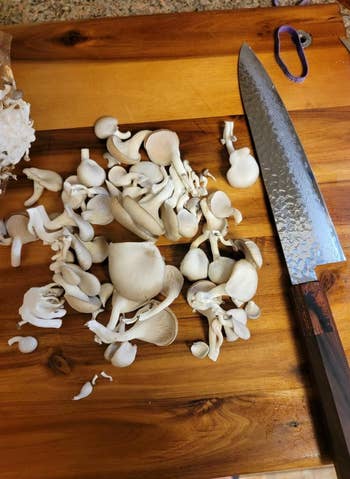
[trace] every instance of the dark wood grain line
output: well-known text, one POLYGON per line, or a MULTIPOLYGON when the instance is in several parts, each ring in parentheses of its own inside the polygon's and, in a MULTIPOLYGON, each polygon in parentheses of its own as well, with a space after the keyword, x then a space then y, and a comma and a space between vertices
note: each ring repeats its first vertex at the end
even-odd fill
MULTIPOLYGON (((314 40, 320 46, 328 45, 331 38, 335 40, 344 33, 341 18, 338 14, 339 7, 335 4, 325 6, 321 12, 317 6, 309 6, 302 9, 287 7, 276 9, 259 9, 259 14, 251 9, 208 12, 194 12, 160 15, 96 19, 61 23, 55 22, 28 26, 16 25, 3 28, 14 36, 12 52, 12 60, 67 60, 72 59, 119 60, 191 57, 231 54, 238 50, 243 40, 254 41, 254 48, 257 52, 270 51, 273 43, 273 32, 280 25, 287 22, 292 23, 295 28, 311 29, 314 40), (246 28, 253 20, 256 25, 246 28)), ((286 49, 293 47, 286 45, 286 49)))

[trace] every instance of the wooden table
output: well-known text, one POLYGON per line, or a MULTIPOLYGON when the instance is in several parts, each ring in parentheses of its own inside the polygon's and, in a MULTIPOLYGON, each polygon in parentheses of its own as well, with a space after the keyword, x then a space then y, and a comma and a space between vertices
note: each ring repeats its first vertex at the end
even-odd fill
MULTIPOLYGON (((134 130, 142 126, 173 128, 179 133, 182 153, 197 170, 207 165, 218 180, 212 187, 228 191, 236 207, 244 213, 244 222, 230 231, 233 237, 253 237, 261 247, 265 262, 256 299, 263 311, 262 318, 251 325, 251 341, 224 344, 218 363, 197 360, 188 352, 191 341, 206 337, 205 322, 191 312, 182 295, 173 305, 180 324, 177 342, 164 349, 142 343, 136 362, 129 368, 117 370, 104 362, 102 349, 92 341, 92 335, 83 325, 87 317, 70 311, 61 330, 53 331, 24 327, 22 334, 35 334, 41 343, 37 353, 24 356, 7 346, 7 338, 16 334, 17 311, 27 288, 50 282, 49 261, 52 251, 37 242, 24 247, 22 267, 16 270, 10 267, 9 250, 1 247, 0 330, 0 442, 2 479, 49 479, 204 478, 232 474, 317 466, 331 462, 317 398, 310 386, 288 296, 288 278, 274 234, 260 181, 249 190, 229 190, 223 175, 229 163, 220 141, 223 119, 234 118, 239 147, 250 143, 239 95, 236 73, 237 56, 241 42, 248 41, 269 71, 292 116, 326 200, 346 254, 350 254, 350 207, 348 199, 350 172, 349 124, 350 120, 350 57, 338 39, 345 31, 336 5, 318 6, 248 10, 95 20, 81 22, 5 27, 14 37, 12 56, 16 79, 30 103, 39 138, 32 150, 32 166, 52 168, 66 176, 75 171, 81 147, 90 147, 94 158, 99 158, 103 147, 93 136, 91 125, 101 114, 113 114, 134 130), (281 24, 290 24, 311 33, 314 41, 307 51, 311 74, 303 84, 297 86, 286 79, 276 65, 273 54, 273 31, 281 24), (114 383, 100 381, 91 397, 79 403, 70 400, 84 382, 103 369, 113 374, 114 383)), ((346 264, 323 268, 321 278, 329 288, 328 295, 346 352, 350 356, 349 290, 350 266, 346 264)), ((23 200, 30 195, 31 184, 20 175, 18 183, 12 182, 0 206, 2 216, 23 209, 23 200)), ((159 244, 169 263, 178 264, 187 247, 184 242, 173 245, 161 238, 159 244)), ((113 241, 132 239, 129 234, 112 223, 104 232, 113 241)), ((57 196, 46 192, 42 200, 50 212, 61 209, 57 196)), ((294 51, 286 42, 283 56, 297 69, 294 51)), ((96 270, 101 277, 106 277, 105 265, 96 270)))

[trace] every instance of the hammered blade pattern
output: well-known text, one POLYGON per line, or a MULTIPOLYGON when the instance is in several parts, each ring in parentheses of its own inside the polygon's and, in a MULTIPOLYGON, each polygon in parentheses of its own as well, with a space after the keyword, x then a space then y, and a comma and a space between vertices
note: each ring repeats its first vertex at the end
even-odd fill
POLYGON ((244 44, 241 49, 239 59, 239 82, 242 100, 254 143, 261 170, 292 284, 299 284, 317 279, 314 269, 317 265, 344 261, 345 258, 334 227, 304 151, 287 111, 280 97, 266 71, 249 46, 244 44))

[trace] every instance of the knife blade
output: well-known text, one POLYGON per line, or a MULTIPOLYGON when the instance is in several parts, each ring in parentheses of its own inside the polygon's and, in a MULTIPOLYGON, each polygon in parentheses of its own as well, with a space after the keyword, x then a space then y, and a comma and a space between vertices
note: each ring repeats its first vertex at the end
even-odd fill
POLYGON ((285 106, 272 81, 253 51, 247 44, 243 44, 239 55, 238 74, 241 97, 262 175, 291 282, 291 289, 297 321, 301 330, 311 372, 314 379, 328 428, 332 444, 334 464, 339 478, 350 479, 350 372, 346 357, 326 295, 317 279, 315 268, 319 265, 345 261, 345 257, 335 229, 305 153, 285 106))

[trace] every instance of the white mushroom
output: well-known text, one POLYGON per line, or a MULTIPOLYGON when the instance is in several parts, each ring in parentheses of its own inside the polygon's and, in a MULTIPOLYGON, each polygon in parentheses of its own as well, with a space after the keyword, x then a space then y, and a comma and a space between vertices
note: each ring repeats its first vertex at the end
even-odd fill
POLYGON ((101 284, 100 292, 98 294, 99 297, 103 308, 104 308, 109 298, 112 296, 114 287, 112 283, 107 282, 101 284))
POLYGON ((236 224, 239 224, 242 220, 242 216, 241 212, 237 209, 232 207, 231 200, 225 192, 221 191, 216 191, 209 195, 207 202, 210 209, 214 216, 218 218, 227 218, 231 216, 233 217, 236 224))
POLYGON ((27 228, 30 233, 34 235, 36 234, 45 244, 51 244, 55 241, 62 236, 62 230, 52 231, 48 231, 47 227, 51 222, 43 205, 26 209, 29 216, 29 220, 27 228))
POLYGON ((54 171, 36 168, 32 167, 23 169, 23 173, 31 180, 35 183, 33 184, 34 190, 32 196, 24 202, 25 207, 31 206, 40 198, 45 188, 50 191, 57 192, 62 189, 62 179, 60 175, 54 171))
POLYGON ((89 189, 87 186, 80 184, 77 175, 72 175, 65 179, 63 186, 63 190, 61 194, 61 197, 63 204, 69 204, 74 210, 80 208, 83 210, 85 209, 85 201, 88 195, 89 189))
POLYGON ((178 135, 173 131, 162 129, 163 130, 158 130, 150 134, 145 142, 145 148, 151 161, 159 165, 166 166, 172 164, 184 185, 188 191, 193 192, 193 186, 188 178, 186 170, 180 156, 178 135))
POLYGON ((244 253, 245 259, 258 269, 262 268, 263 261, 261 253, 259 248, 256 243, 251 240, 247 239, 238 239, 234 240, 233 244, 236 248, 244 253))
POLYGON ((234 262, 235 262, 232 258, 221 256, 218 246, 218 243, 220 236, 212 232, 210 232, 209 239, 213 260, 209 265, 208 272, 208 277, 213 283, 219 284, 226 283, 230 278, 234 262))
POLYGON ((122 139, 126 139, 131 136, 131 132, 127 131, 128 132, 121 132, 118 127, 118 121, 116 118, 109 116, 102 116, 95 121, 94 127, 94 131, 97 138, 102 139, 106 139, 110 136, 114 135, 122 139))
POLYGON ((106 146, 109 153, 115 158, 124 164, 135 164, 141 160, 141 156, 139 150, 142 144, 145 139, 151 132, 150 130, 141 130, 125 141, 121 141, 117 136, 111 136, 108 138, 106 146))
POLYGON ((123 243, 110 243, 109 248, 109 271, 111 280, 119 294, 126 298, 136 301, 141 301, 145 302, 159 294, 164 284, 165 264, 158 248, 151 242, 143 242, 139 243, 129 242, 123 243))
MULTIPOLYGON (((102 263, 108 256, 108 243, 104 236, 96 236, 92 241, 88 242, 82 242, 83 246, 89 251, 93 263, 102 263)), ((82 268, 86 270, 90 268, 82 268)))
POLYGON ((38 327, 60 328, 62 324, 61 318, 66 314, 66 310, 63 307, 64 303, 64 299, 61 297, 64 290, 54 283, 51 283, 42 287, 35 287, 31 288, 24 294, 23 303, 19 310, 22 320, 18 323, 19 327, 26 323, 30 323, 38 327))
POLYGON ((196 341, 198 342, 194 342, 191 346, 191 352, 193 355, 194 356, 200 359, 203 359, 208 355, 209 351, 209 347, 205 342, 201 341, 196 341))
POLYGON ((244 308, 248 318, 251 319, 257 319, 260 317, 261 313, 260 307, 253 301, 248 301, 248 302, 244 308))
MULTIPOLYGON (((126 169, 119 165, 111 168, 108 174, 108 179, 114 186, 119 187, 123 187, 131 185, 132 182, 142 177, 142 175, 135 172, 130 172, 128 173, 126 169)), ((142 164, 143 162, 139 163, 142 164)))
POLYGON ((140 161, 130 167, 129 172, 130 173, 138 174, 140 179, 139 178, 138 182, 141 186, 145 186, 148 184, 157 184, 162 181, 164 176, 160 167, 160 166, 150 161, 140 161))
POLYGON ((125 228, 144 240, 149 241, 155 240, 154 236, 148 230, 141 227, 140 225, 136 224, 132 217, 126 210, 121 203, 117 197, 118 196, 111 197, 111 210, 115 220, 121 225, 125 228))
POLYGON ((225 121, 225 124, 223 134, 222 143, 226 145, 227 150, 229 154, 229 161, 231 166, 227 173, 227 180, 231 186, 239 188, 245 188, 254 184, 259 175, 259 168, 257 162, 251 154, 250 156, 250 151, 247 147, 235 150, 233 144, 236 139, 233 134, 234 122, 230 121, 225 121))
POLYGON ((209 261, 207 256, 203 250, 199 248, 193 248, 191 247, 182 260, 180 267, 180 271, 185 277, 191 281, 195 281, 207 278, 209 261))
POLYGON ((144 301, 142 300, 132 300, 127 298, 123 296, 115 289, 113 293, 112 304, 112 310, 110 318, 108 323, 107 328, 114 330, 118 323, 121 314, 122 314, 134 311, 142 305, 144 301))
POLYGON ((81 161, 77 169, 77 175, 79 182, 88 187, 94 187, 101 186, 104 182, 106 178, 106 174, 103 168, 95 161, 90 158, 89 153, 89 149, 83 148, 81 151, 81 161))
POLYGON ((89 249, 90 242, 82 242, 78 235, 74 234, 75 235, 71 235, 71 247, 74 252, 79 265, 85 271, 89 270, 92 265, 93 259, 92 254, 89 249))
POLYGON ((82 241, 91 241, 94 236, 94 229, 92 225, 78 214, 73 209, 69 204, 65 204, 63 213, 45 224, 46 228, 50 230, 55 230, 64 226, 76 226, 79 230, 79 236, 82 241))
POLYGON ((109 196, 103 195, 96 195, 88 201, 86 206, 86 210, 82 212, 81 217, 82 215, 83 220, 87 221, 92 224, 97 225, 106 225, 110 223, 115 219, 111 211, 110 200, 109 196))
POLYGON ((134 224, 149 232, 151 235, 158 236, 162 235, 164 232, 164 228, 160 221, 154 217, 147 211, 135 200, 129 196, 125 196, 123 199, 122 205, 125 210, 131 218, 134 224))
POLYGON ((25 354, 33 352, 37 347, 38 346, 38 342, 36 338, 31 336, 17 336, 10 338, 8 341, 8 345, 11 346, 16 343, 18 343, 18 348, 20 352, 25 354))
POLYGON ((72 400, 80 400, 85 398, 91 394, 93 390, 93 386, 89 380, 88 382, 84 383, 79 393, 72 398, 72 400))
POLYGON ((179 269, 174 266, 170 265, 166 265, 165 270, 164 283, 161 291, 161 295, 166 296, 162 302, 158 303, 147 311, 139 315, 139 321, 144 321, 168 307, 179 295, 181 291, 184 282, 184 278, 179 269))
POLYGON ((9 218, 6 223, 6 227, 8 235, 12 238, 11 253, 11 264, 14 268, 20 266, 21 262, 21 257, 22 245, 35 241, 38 239, 36 235, 29 232, 28 229, 29 218, 25 215, 17 214, 19 215, 14 215, 9 218))
POLYGON ((176 317, 170 308, 166 308, 146 321, 138 321, 128 330, 124 332, 114 332, 104 326, 100 323, 94 320, 90 320, 85 325, 98 336, 102 342, 109 344, 110 343, 130 341, 134 339, 137 339, 154 344, 158 346, 166 346, 172 343, 176 338, 178 330, 178 322, 176 317))
POLYGON ((120 367, 126 367, 132 364, 136 358, 137 350, 137 345, 133 345, 128 340, 119 344, 115 344, 115 348, 112 353, 110 357, 110 361, 113 366, 120 367))

